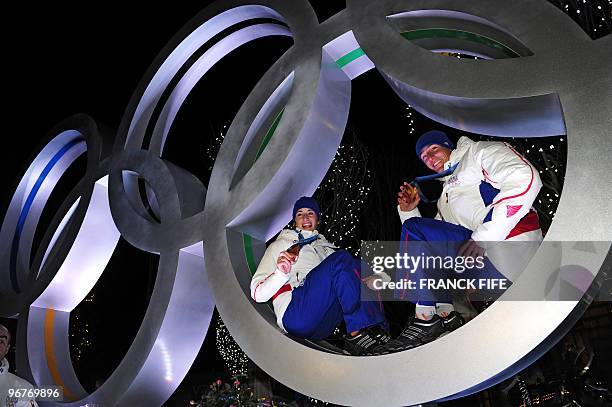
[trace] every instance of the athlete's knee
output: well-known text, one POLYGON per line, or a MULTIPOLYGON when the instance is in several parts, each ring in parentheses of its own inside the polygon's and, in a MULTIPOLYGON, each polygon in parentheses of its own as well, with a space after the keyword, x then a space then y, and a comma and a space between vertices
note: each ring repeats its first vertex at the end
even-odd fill
POLYGON ((287 318, 283 317, 283 325, 286 331, 290 334, 300 337, 305 338, 310 336, 314 329, 306 318, 287 318))
POLYGON ((356 269, 359 273, 360 265, 360 261, 357 259, 345 249, 342 249, 335 252, 327 258, 332 263, 333 275, 348 273, 354 274, 356 269))
POLYGON ((409 232, 412 234, 421 234, 422 226, 423 226, 423 222, 422 218, 418 217, 413 217, 408 219, 403 222, 402 229, 404 233, 409 232))

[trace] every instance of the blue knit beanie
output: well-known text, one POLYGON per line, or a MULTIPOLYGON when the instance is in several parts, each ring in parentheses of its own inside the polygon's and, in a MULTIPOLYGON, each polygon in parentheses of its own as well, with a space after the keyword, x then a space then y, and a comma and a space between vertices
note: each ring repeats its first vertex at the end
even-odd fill
POLYGON ((423 149, 433 144, 437 144, 448 148, 452 150, 456 147, 454 144, 448 137, 444 132, 437 130, 431 130, 421 135, 417 141, 416 146, 416 154, 420 159, 420 155, 423 149))
POLYGON ((316 213, 318 219, 320 219, 320 209, 318 204, 315 199, 311 197, 303 196, 296 201, 293 208, 293 213, 292 217, 295 221, 295 217, 298 210, 302 208, 308 208, 312 210, 316 213))

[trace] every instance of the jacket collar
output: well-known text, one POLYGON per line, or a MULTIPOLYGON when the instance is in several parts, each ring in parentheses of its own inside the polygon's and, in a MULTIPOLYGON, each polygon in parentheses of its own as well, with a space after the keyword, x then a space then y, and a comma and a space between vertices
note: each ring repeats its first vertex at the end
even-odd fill
POLYGON ((447 165, 451 166, 457 164, 463 157, 467 151, 475 142, 468 138, 464 136, 457 141, 457 146, 451 153, 449 161, 447 165))
POLYGON ((308 238, 312 236, 317 235, 319 234, 317 230, 316 229, 312 231, 296 229, 296 230, 298 234, 301 233, 304 238, 308 238))
MULTIPOLYGON (((321 234, 316 230, 312 231, 302 231, 304 238, 308 238, 314 234, 319 234, 319 238, 312 243, 318 245, 322 245, 331 247, 336 249, 336 246, 326 240, 325 235, 321 234)), ((298 241, 298 232, 294 229, 283 229, 280 233, 277 239, 285 239, 293 241, 298 241)))
MULTIPOLYGON (((296 229, 284 229, 280 232, 279 237, 286 238, 294 240, 297 239, 298 234, 298 230, 296 229)), ((319 234, 320 238, 325 238, 316 230, 312 231, 301 231, 304 238, 308 238, 314 234, 319 234)))
MULTIPOLYGON (((475 142, 468 138, 464 136, 459 139, 457 143, 457 147, 453 150, 451 152, 449 160, 446 163, 444 167, 444 171, 451 167, 457 165, 461 160, 468 150, 475 142)), ((449 179, 453 174, 442 177, 438 179, 441 181, 445 181, 449 179)))

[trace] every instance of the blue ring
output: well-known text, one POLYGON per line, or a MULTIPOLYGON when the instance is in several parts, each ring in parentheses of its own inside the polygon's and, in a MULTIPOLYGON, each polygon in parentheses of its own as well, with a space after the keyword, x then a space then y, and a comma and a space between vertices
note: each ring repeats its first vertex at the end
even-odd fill
POLYGON ((23 229, 26 220, 35 198, 44 181, 52 169, 69 150, 78 145, 85 142, 81 136, 72 140, 65 145, 55 154, 42 171, 31 190, 21 211, 13 238, 11 247, 9 271, 12 288, 17 293, 21 293, 17 277, 16 265, 20 239, 23 229))

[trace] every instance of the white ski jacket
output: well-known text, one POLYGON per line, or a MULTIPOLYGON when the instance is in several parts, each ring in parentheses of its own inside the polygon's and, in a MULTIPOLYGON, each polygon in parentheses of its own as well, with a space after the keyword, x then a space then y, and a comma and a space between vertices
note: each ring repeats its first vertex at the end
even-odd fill
MULTIPOLYGON (((336 247, 326 240, 324 236, 320 234, 318 239, 302 247, 296 261, 287 275, 277 268, 277 260, 280 254, 298 241, 298 232, 290 229, 283 229, 276 240, 269 245, 252 279, 250 287, 251 297, 257 302, 265 302, 273 298, 273 304, 278 326, 285 331, 282 322, 283 315, 291 300, 291 290, 301 285, 309 272, 335 251, 336 247)), ((319 232, 315 231, 302 231, 303 238, 307 238, 319 232)))
MULTIPOLYGON (((442 193, 437 203, 438 209, 437 219, 463 226, 473 231, 472 236, 473 241, 492 242, 507 240, 540 241, 542 236, 536 212, 531 209, 542 185, 538 172, 530 163, 505 142, 475 142, 466 137, 461 137, 445 166, 445 170, 458 163, 453 173, 441 179, 444 183, 442 193)), ((402 211, 398 208, 401 221, 420 215, 418 208, 407 212, 402 211)))

